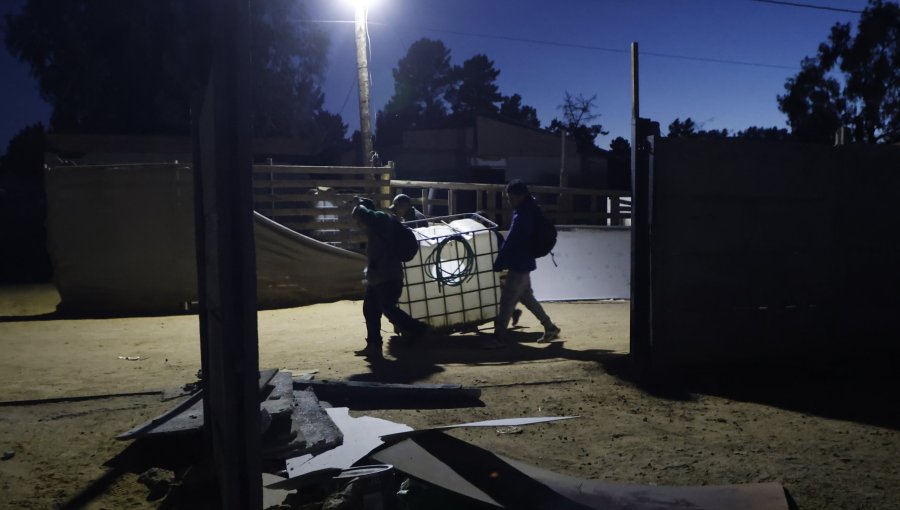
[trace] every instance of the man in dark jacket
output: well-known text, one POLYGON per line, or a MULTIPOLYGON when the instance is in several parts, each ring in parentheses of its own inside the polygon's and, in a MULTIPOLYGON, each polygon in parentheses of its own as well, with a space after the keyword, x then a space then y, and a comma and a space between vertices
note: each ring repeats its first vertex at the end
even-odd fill
POLYGON ((370 357, 382 357, 381 316, 383 315, 405 336, 414 339, 422 337, 427 331, 427 325, 412 318, 396 306, 403 289, 403 274, 402 262, 396 252, 395 246, 393 221, 399 221, 385 212, 377 211, 373 202, 368 199, 358 199, 358 205, 352 210, 352 216, 361 230, 367 234, 367 259, 366 276, 367 284, 363 307, 363 312, 367 328, 366 347, 354 354, 370 357))
POLYGON ((411 198, 405 194, 397 194, 394 198, 390 207, 391 211, 403 222, 413 222, 406 225, 412 228, 424 227, 428 226, 427 220, 425 215, 419 211, 413 206, 411 198))
POLYGON ((536 263, 530 249, 530 241, 533 231, 536 216, 539 212, 537 204, 522 181, 513 179, 506 187, 506 197, 513 209, 512 221, 506 238, 502 244, 493 267, 494 271, 509 270, 503 284, 498 315, 495 319, 495 337, 488 347, 503 347, 507 341, 507 326, 515 311, 516 304, 520 302, 539 319, 544 328, 544 335, 537 341, 542 342, 550 342, 559 336, 560 330, 551 320, 533 294, 530 278, 530 272, 536 269, 536 263))

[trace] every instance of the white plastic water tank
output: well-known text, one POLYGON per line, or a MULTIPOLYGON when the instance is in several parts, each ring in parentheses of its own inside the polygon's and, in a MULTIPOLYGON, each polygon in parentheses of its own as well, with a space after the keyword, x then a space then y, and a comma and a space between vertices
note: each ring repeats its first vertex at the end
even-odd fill
POLYGON ((399 301, 399 307, 416 319, 422 320, 437 329, 455 329, 469 325, 477 325, 493 319, 498 313, 500 294, 500 281, 492 269, 499 247, 498 238, 493 230, 475 219, 463 218, 448 223, 413 229, 420 240, 420 249, 415 258, 405 264, 405 285, 399 301))

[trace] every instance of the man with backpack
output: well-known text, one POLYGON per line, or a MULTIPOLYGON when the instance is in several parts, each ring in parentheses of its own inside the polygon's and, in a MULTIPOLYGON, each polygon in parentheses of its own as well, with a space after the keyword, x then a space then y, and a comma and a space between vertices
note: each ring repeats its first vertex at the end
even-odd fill
MULTIPOLYGON (((506 197, 513 210, 512 221, 506 238, 502 244, 493 267, 494 271, 507 270, 507 275, 502 285, 499 312, 494 324, 495 328, 494 338, 486 346, 490 348, 502 347, 508 344, 508 335, 507 326, 515 311, 516 304, 520 302, 540 321, 544 328, 544 333, 538 342, 550 342, 559 336, 560 330, 551 320, 533 294, 530 278, 530 272, 536 269, 535 254, 535 234, 541 222, 547 221, 525 184, 517 179, 509 182, 506 188, 506 197)), ((544 251, 539 247, 538 252, 544 251)))
POLYGON ((367 284, 363 305, 363 313, 367 327, 366 348, 355 352, 355 355, 378 358, 382 356, 381 318, 382 314, 406 337, 417 339, 425 335, 428 329, 427 324, 412 318, 396 306, 403 289, 403 273, 402 261, 412 259, 406 252, 407 236, 412 233, 392 215, 377 210, 373 201, 366 198, 357 198, 357 204, 352 211, 352 216, 358 226, 367 236, 367 266, 365 271, 367 284))

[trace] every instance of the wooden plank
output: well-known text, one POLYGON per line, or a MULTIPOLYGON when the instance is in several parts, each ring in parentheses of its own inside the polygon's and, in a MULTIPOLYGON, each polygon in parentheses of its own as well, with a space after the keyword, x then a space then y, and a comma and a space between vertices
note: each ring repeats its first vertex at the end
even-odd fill
POLYGON ((315 188, 319 187, 340 188, 353 188, 376 189, 381 188, 381 183, 377 181, 363 180, 306 179, 287 180, 282 178, 273 180, 254 180, 253 186, 254 190, 267 190, 271 188, 315 188))
POLYGON ((185 433, 197 433, 202 429, 204 421, 202 391, 198 391, 171 409, 160 415, 116 436, 117 440, 127 440, 151 436, 161 436, 185 433))
MULTIPOLYGON (((325 242, 345 241, 346 242, 365 242, 367 239, 367 235, 354 230, 343 230, 327 231, 323 230, 313 231, 304 231, 301 229, 293 229, 315 239, 325 242)), ((287 222, 285 226, 292 228, 287 222)))
POLYGON ((305 437, 306 444, 302 454, 315 454, 335 447, 343 443, 343 436, 341 432, 321 406, 319 400, 312 389, 293 391, 294 408, 292 416, 293 427, 305 437))
POLYGON ((278 371, 264 387, 263 391, 269 393, 265 400, 288 400, 292 399, 292 376, 291 372, 283 371, 278 371))
POLYGON ((260 434, 258 374, 257 286, 252 207, 251 89, 249 4, 241 0, 227 0, 208 4, 206 12, 211 20, 210 63, 209 78, 200 110, 195 163, 199 163, 195 187, 200 189, 195 224, 203 227, 196 230, 201 351, 207 435, 220 499, 222 509, 259 510, 262 504, 260 434))
POLYGON ((277 215, 267 215, 273 220, 286 225, 292 225, 288 228, 298 231, 329 230, 348 230, 356 228, 356 223, 352 220, 324 221, 309 220, 307 221, 281 221, 282 216, 279 214, 277 215))
POLYGON ((351 211, 346 208, 339 207, 323 208, 312 208, 308 207, 294 208, 287 207, 283 208, 276 207, 274 208, 256 208, 256 211, 268 217, 281 216, 319 216, 324 215, 333 216, 337 215, 342 216, 350 216, 351 211))
MULTIPOLYGON (((123 440, 149 436, 160 436, 183 433, 198 432, 204 424, 203 395, 202 389, 159 416, 137 426, 117 436, 116 439, 123 440)), ((273 378, 278 371, 277 369, 267 369, 259 372, 258 385, 261 397, 267 385, 273 378)), ((290 381, 290 373, 286 374, 290 381)))
MULTIPOLYGON (((346 192, 324 191, 320 190, 317 192, 286 192, 277 190, 273 193, 253 193, 253 199, 258 201, 262 200, 269 201, 273 200, 277 202, 309 202, 332 201, 338 203, 342 203, 350 200, 356 195, 360 194, 356 192, 346 192)), ((387 197, 394 198, 390 195, 372 194, 366 193, 365 196, 374 200, 378 200, 387 197)), ((262 190, 266 191, 268 187, 263 187, 262 190)))
POLYGON ((354 409, 407 408, 431 408, 464 407, 479 405, 481 389, 453 384, 397 384, 342 380, 302 381, 294 379, 294 389, 312 388, 318 397, 336 405, 345 405, 354 409))
MULTIPOLYGON (((505 191, 505 184, 458 183, 452 182, 399 180, 395 179, 391 181, 392 188, 431 188, 449 190, 467 190, 472 191, 479 190, 499 192, 505 191)), ((551 194, 613 196, 618 197, 631 195, 628 191, 620 190, 573 188, 566 188, 550 186, 529 186, 529 191, 533 194, 551 194)))
POLYGON ((259 175, 263 175, 267 176, 269 173, 284 174, 311 175, 342 175, 365 176, 375 175, 380 176, 386 172, 390 173, 390 167, 362 167, 340 166, 303 166, 281 165, 253 165, 254 176, 259 175))
POLYGON ((258 386, 262 397, 263 392, 278 372, 278 369, 273 368, 271 369, 264 369, 259 371, 258 386))

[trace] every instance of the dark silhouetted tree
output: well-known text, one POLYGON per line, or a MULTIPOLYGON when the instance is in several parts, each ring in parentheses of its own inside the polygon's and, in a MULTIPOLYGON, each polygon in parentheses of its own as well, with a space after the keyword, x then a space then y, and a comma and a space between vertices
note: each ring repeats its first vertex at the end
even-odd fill
POLYGON ((537 115, 536 109, 530 106, 522 104, 522 98, 518 93, 511 96, 504 96, 501 101, 499 115, 506 120, 525 126, 535 128, 540 128, 540 122, 537 115))
POLYGON ((841 125, 849 127, 853 141, 869 143, 895 143, 900 141, 900 7, 897 3, 878 0, 871 0, 859 19, 855 37, 851 32, 850 24, 837 24, 832 27, 828 40, 820 45, 816 56, 805 58, 802 62, 800 72, 785 83, 786 94, 778 96, 779 109, 787 115, 794 137, 800 141, 831 143, 835 132, 841 125))
POLYGON ((767 128, 752 126, 733 134, 734 138, 753 140, 787 141, 793 139, 789 131, 784 128, 771 127, 767 128))
POLYGON ((695 122, 688 116, 683 122, 677 117, 668 127, 668 138, 687 138, 696 136, 697 128, 695 122))
POLYGON ((501 71, 494 68, 494 63, 485 54, 478 54, 463 62, 462 66, 454 66, 451 76, 452 85, 446 93, 446 97, 454 117, 458 120, 468 120, 477 115, 496 115, 499 111, 498 104, 503 99, 495 82, 501 71))
POLYGON ((624 137, 618 137, 611 141, 610 145, 610 149, 612 153, 617 155, 629 157, 630 159, 631 148, 630 143, 624 137))
POLYGON ((445 98, 453 83, 453 70, 450 64, 450 51, 441 41, 424 38, 413 43, 392 73, 394 80, 394 94, 382 110, 377 113, 376 122, 376 144, 380 148, 401 144, 403 130, 411 128, 434 128, 443 126, 448 117, 447 104, 445 98))
POLYGON ((779 109, 786 114, 794 136, 798 141, 827 143, 833 140, 834 133, 842 124, 842 120, 846 115, 846 100, 841 96, 840 85, 835 78, 827 76, 827 68, 820 64, 820 59, 807 58, 803 60, 800 72, 785 84, 786 94, 778 97, 779 109))
POLYGON ((376 117, 376 147, 383 152, 401 144, 403 131, 410 129, 430 129, 468 125, 479 115, 499 116, 511 122, 535 128, 540 126, 535 109, 522 103, 522 98, 518 94, 503 96, 495 82, 500 72, 485 54, 477 54, 456 67, 451 65, 450 51, 441 41, 424 38, 413 43, 393 71, 394 83, 394 94, 376 117))
POLYGON ((43 182, 43 172, 45 131, 42 124, 36 124, 23 129, 10 141, 5 154, 0 159, 0 283, 20 283, 49 280, 51 273, 51 268, 45 242, 45 196, 43 182))
MULTIPOLYGON (((12 54, 30 66, 43 98, 54 106, 48 130, 59 132, 145 134, 189 134, 191 94, 205 85, 208 68, 203 62, 209 42, 208 27, 200 10, 202 3, 177 0, 29 0, 20 11, 5 16, 5 44, 12 54)), ((330 136, 344 136, 323 110, 323 94, 319 86, 324 71, 328 40, 316 25, 295 22, 305 16, 304 4, 295 0, 251 0, 253 129, 256 136, 320 137, 318 120, 325 121, 330 136)))
POLYGON ((553 119, 548 127, 550 131, 557 132, 564 129, 576 142, 580 151, 584 151, 593 148, 598 148, 595 142, 597 136, 609 134, 600 124, 589 124, 600 117, 600 113, 594 113, 596 94, 586 99, 581 93, 576 97, 566 92, 563 104, 558 106, 563 115, 563 120, 553 119))
POLYGON ((668 138, 693 138, 716 139, 722 139, 727 138, 729 134, 727 129, 717 130, 706 130, 698 129, 698 125, 688 116, 683 122, 677 117, 668 127, 668 138))
POLYGON ((608 186, 612 189, 629 189, 631 180, 630 178, 631 160, 631 146, 629 141, 622 137, 616 137, 610 144, 610 156, 608 160, 608 186))

